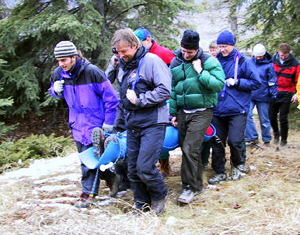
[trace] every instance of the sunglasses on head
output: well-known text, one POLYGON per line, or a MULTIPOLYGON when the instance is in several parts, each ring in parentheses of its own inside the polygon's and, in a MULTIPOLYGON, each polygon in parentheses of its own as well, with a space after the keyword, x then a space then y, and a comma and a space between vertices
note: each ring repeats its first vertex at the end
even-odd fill
POLYGON ((117 52, 116 48, 112 48, 112 53, 114 54, 118 54, 118 50, 117 52))

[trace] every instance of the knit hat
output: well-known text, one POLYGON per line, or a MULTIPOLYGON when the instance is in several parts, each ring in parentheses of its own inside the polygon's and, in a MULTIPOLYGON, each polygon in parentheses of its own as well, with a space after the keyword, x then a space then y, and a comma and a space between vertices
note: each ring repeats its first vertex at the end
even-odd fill
POLYGON ((235 40, 233 35, 230 31, 226 30, 222 32, 221 32, 217 39, 217 44, 235 45, 235 40))
POLYGON ((79 54, 78 53, 77 50, 74 44, 70 41, 61 41, 55 46, 54 50, 54 54, 55 58, 66 57, 68 57, 79 54))
POLYGON ((144 41, 147 37, 151 37, 151 33, 144 27, 143 27, 136 29, 134 32, 134 33, 138 38, 140 42, 144 41))
POLYGON ((259 43, 260 44, 256 44, 253 49, 253 56, 264 56, 266 52, 266 50, 265 46, 259 43))
POLYGON ((185 48, 186 49, 198 49, 199 47, 200 36, 199 35, 196 31, 190 30, 185 30, 181 41, 181 47, 185 48))

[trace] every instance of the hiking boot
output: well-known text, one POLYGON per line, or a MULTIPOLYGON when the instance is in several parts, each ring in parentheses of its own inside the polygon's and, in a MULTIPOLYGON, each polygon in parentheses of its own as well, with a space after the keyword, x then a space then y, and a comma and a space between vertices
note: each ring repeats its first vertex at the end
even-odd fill
POLYGON ((134 207, 133 211, 128 214, 135 216, 139 216, 143 214, 141 213, 149 212, 150 210, 149 204, 145 203, 140 203, 136 202, 134 207))
POLYGON ((92 141, 94 149, 94 155, 98 160, 104 151, 104 138, 105 140, 104 134, 102 129, 98 127, 97 127, 93 129, 92 134, 92 141))
POLYGON ((117 143, 117 137, 113 135, 111 135, 107 137, 104 142, 104 149, 106 149, 106 148, 111 141, 115 143, 117 143))
POLYGON ((120 183, 122 180, 121 176, 118 174, 117 173, 111 181, 110 188, 109 186, 110 190, 109 196, 112 197, 116 197, 119 190, 119 187, 120 183))
POLYGON ((204 191, 204 187, 203 186, 201 190, 194 193, 194 196, 204 193, 205 189, 204 191))
POLYGON ((279 142, 279 134, 274 134, 274 143, 276 146, 279 142))
POLYGON ((282 147, 286 147, 287 143, 287 140, 282 139, 280 145, 282 147))
POLYGON ((231 170, 231 174, 230 179, 234 181, 240 180, 241 178, 241 172, 238 167, 240 166, 240 165, 236 167, 235 167, 232 166, 231 170))
POLYGON ((266 142, 265 141, 263 145, 266 147, 269 147, 270 145, 270 141, 266 142))
POLYGON ((247 141, 246 143, 246 147, 252 147, 256 146, 259 142, 259 140, 257 139, 253 139, 255 140, 247 141))
POLYGON ((178 197, 178 201, 185 204, 188 204, 192 202, 194 198, 195 194, 191 189, 184 189, 180 196, 178 197))
POLYGON ((245 173, 247 172, 247 167, 243 164, 239 165, 237 167, 240 172, 245 173))
POLYGON ((154 199, 151 203, 151 210, 155 212, 158 217, 163 212, 165 204, 165 198, 162 199, 158 201, 154 201, 154 199))
POLYGON ((80 197, 77 201, 74 206, 77 208, 88 208, 90 204, 88 200, 89 198, 89 196, 87 194, 83 193, 80 196, 80 197))
POLYGON ((227 176, 226 175, 225 173, 218 173, 214 174, 212 178, 207 182, 210 184, 214 184, 221 183, 225 181, 226 181, 227 176))

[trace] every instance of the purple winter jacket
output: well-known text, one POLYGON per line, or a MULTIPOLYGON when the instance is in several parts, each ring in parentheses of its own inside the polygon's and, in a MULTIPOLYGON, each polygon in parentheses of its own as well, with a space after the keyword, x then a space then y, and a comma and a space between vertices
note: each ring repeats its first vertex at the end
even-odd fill
POLYGON ((92 143, 91 137, 93 128, 98 127, 102 127, 103 123, 113 125, 117 112, 117 107, 119 103, 119 100, 116 92, 110 81, 106 78, 105 73, 96 66, 81 58, 81 64, 77 76, 74 78, 70 78, 62 77, 62 67, 57 67, 53 72, 51 86, 49 90, 51 96, 59 98, 64 97, 69 107, 69 124, 72 130, 72 134, 75 141, 77 141, 86 146, 92 143), (54 92, 54 82, 58 80, 64 80, 64 89, 62 95, 59 95, 54 92))

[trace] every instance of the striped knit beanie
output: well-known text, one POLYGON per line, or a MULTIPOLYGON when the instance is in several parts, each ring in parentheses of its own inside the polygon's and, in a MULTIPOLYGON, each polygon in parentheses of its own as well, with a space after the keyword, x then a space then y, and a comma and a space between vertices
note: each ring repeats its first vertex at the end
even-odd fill
POLYGON ((61 41, 55 46, 54 50, 54 54, 55 58, 66 57, 68 57, 79 54, 78 53, 77 50, 74 44, 70 41, 61 41))

